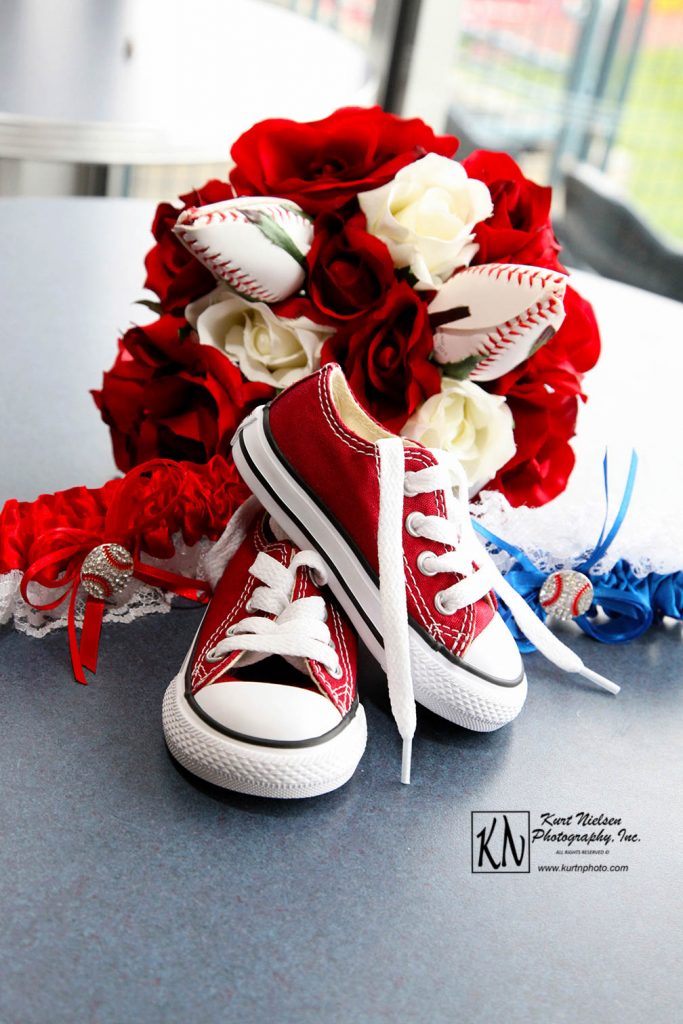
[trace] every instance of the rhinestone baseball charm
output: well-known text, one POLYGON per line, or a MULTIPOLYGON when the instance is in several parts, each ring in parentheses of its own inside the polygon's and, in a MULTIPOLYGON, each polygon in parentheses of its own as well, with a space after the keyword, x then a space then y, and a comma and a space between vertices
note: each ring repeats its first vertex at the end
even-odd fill
POLYGON ((92 596, 102 600, 110 598, 124 589, 134 570, 134 563, 132 555, 122 546, 114 543, 107 543, 95 547, 85 558, 81 569, 80 580, 85 590, 92 596))
POLYGON ((593 587, 587 576, 577 571, 568 569, 554 572, 547 577, 542 586, 539 593, 540 603, 549 616, 553 616, 562 620, 569 620, 584 614, 591 606, 593 599, 593 587))

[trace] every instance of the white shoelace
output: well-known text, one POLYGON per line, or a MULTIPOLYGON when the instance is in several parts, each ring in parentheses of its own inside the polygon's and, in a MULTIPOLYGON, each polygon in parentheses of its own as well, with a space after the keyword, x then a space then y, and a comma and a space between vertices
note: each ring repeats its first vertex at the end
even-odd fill
POLYGON ((524 600, 505 579, 484 546, 478 540, 469 514, 468 483, 459 461, 450 453, 432 450, 438 464, 418 471, 405 471, 405 446, 400 438, 388 438, 378 441, 380 473, 380 501, 378 535, 378 553, 385 656, 392 713, 403 741, 402 782, 409 784, 412 740, 416 724, 415 702, 411 672, 403 541, 404 528, 415 536, 456 548, 441 555, 426 551, 420 556, 418 567, 423 574, 458 573, 465 578, 438 592, 436 606, 442 614, 450 615, 484 597, 492 589, 507 605, 519 627, 544 656, 564 671, 579 674, 611 693, 620 692, 616 684, 586 667, 579 656, 564 645, 533 612, 524 600), (414 512, 404 520, 404 496, 435 492, 445 492, 447 518, 414 512))
POLYGON ((319 585, 325 585, 327 577, 323 560, 315 551, 298 551, 287 568, 265 552, 259 552, 249 572, 264 585, 255 589, 246 606, 246 612, 262 611, 276 617, 270 618, 263 615, 249 615, 230 627, 226 636, 207 655, 208 660, 216 661, 237 649, 261 654, 308 659, 322 664, 334 678, 341 678, 342 670, 326 620, 326 606, 323 597, 313 596, 292 600, 297 569, 305 566, 312 570, 319 585))

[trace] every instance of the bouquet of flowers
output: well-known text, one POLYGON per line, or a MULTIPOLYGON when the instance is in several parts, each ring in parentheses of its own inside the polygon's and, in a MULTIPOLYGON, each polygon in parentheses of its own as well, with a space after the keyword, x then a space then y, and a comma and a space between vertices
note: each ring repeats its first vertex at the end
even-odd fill
POLYGON ((597 362, 601 342, 592 309, 569 284, 550 221, 551 191, 528 180, 507 154, 479 151, 458 163, 456 138, 436 135, 423 121, 401 119, 376 109, 348 108, 312 124, 273 119, 256 125, 234 143, 230 175, 181 197, 182 207, 161 203, 153 223, 154 246, 146 257, 147 285, 157 299, 143 301, 157 316, 151 324, 131 327, 120 340, 117 358, 93 397, 112 436, 115 461, 125 476, 98 489, 80 487, 29 502, 8 501, 0 515, 0 619, 36 636, 67 624, 76 679, 85 682, 84 668, 95 669, 101 622, 169 610, 172 593, 206 602, 212 587, 212 551, 225 525, 248 495, 232 461, 229 444, 238 424, 253 408, 329 361, 339 362, 363 407, 390 430, 456 454, 478 499, 477 524, 513 584, 542 619, 562 584, 577 583, 587 608, 572 611, 583 630, 608 644, 631 639, 665 616, 683 617, 683 585, 677 546, 652 569, 651 559, 608 553, 631 500, 637 459, 633 456, 619 511, 592 548, 577 526, 578 541, 565 552, 556 518, 568 519, 561 502, 539 509, 565 490, 576 459, 572 447, 584 374, 597 362))
POLYGON ((212 181, 181 198, 182 207, 161 203, 152 228, 156 244, 146 257, 147 285, 159 300, 145 303, 159 316, 151 325, 133 327, 120 339, 117 359, 94 398, 112 435, 116 463, 123 472, 154 457, 204 462, 216 455, 228 456, 231 434, 252 408, 330 360, 340 363, 363 407, 391 430, 457 454, 473 487, 500 491, 512 505, 540 506, 564 490, 575 460, 569 442, 574 432, 583 374, 597 362, 601 343, 591 307, 569 286, 550 221, 551 191, 526 179, 514 161, 506 154, 478 151, 460 163, 453 159, 459 142, 451 136, 438 136, 419 119, 404 120, 375 109, 345 108, 316 123, 266 120, 243 134, 232 147, 233 166, 226 181, 212 181))

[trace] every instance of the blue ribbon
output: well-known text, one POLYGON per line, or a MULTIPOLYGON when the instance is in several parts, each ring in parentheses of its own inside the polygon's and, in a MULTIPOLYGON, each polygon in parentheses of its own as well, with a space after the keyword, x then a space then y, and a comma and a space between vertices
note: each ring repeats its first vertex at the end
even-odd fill
MULTIPOLYGON (((590 579, 594 592, 593 604, 587 612, 575 620, 585 633, 604 643, 612 644, 626 642, 639 636, 664 615, 683 620, 683 572, 662 575, 653 573, 646 577, 638 577, 625 559, 619 560, 607 574, 595 575, 590 572, 607 552, 621 528, 630 504, 634 488, 638 462, 637 455, 633 451, 624 491, 617 514, 608 530, 609 502, 608 469, 607 453, 603 460, 603 472, 605 499, 605 516, 599 538, 591 552, 579 563, 573 566, 558 566, 557 569, 572 568, 583 573, 590 579)), ((549 573, 539 569, 521 549, 497 536, 475 520, 474 527, 489 545, 512 556, 514 562, 505 573, 506 578, 541 620, 546 618, 545 610, 540 603, 539 592, 549 573)), ((528 652, 536 649, 520 631, 506 606, 501 603, 501 613, 512 632, 521 651, 528 652)))
POLYGON ((609 532, 606 534, 609 509, 608 457, 606 452, 603 461, 603 482, 605 501, 605 516, 599 539, 591 555, 578 566, 578 570, 588 575, 588 570, 598 562, 606 553, 619 531, 626 515, 632 497, 638 465, 638 460, 636 452, 632 451, 627 479, 619 509, 609 532))

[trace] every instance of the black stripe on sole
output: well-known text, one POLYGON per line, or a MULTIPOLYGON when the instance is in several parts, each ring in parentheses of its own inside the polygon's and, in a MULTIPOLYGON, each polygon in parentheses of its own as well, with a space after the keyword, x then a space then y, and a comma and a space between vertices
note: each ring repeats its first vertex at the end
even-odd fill
MULTIPOLYGON (((341 578, 327 554, 320 546, 316 539, 290 508, 286 506, 270 484, 256 466, 247 449, 243 438, 244 430, 239 430, 237 440, 241 452, 251 471, 279 508, 292 519, 326 563, 362 619, 381 647, 385 646, 381 634, 349 587, 345 579, 341 578)), ((323 510, 311 489, 287 461, 274 439, 269 424, 269 407, 265 405, 263 415, 263 428, 271 453, 278 461, 286 472, 304 492, 312 503, 330 522, 338 534, 346 543, 373 585, 378 589, 379 583, 377 576, 345 529, 330 513, 327 509, 323 510)), ((409 626, 437 653, 466 673, 493 685, 509 688, 513 688, 521 684, 525 678, 524 669, 515 680, 501 680, 469 665, 442 645, 420 624, 409 615, 409 626)))

